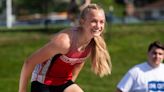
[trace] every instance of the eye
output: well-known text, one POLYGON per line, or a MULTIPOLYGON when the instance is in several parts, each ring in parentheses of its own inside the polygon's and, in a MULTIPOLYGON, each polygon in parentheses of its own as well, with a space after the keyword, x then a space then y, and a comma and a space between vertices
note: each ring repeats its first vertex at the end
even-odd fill
POLYGON ((163 55, 163 53, 154 51, 152 54, 155 55, 163 55))
POLYGON ((157 55, 158 53, 154 51, 152 53, 153 55, 157 55))
POLYGON ((102 24, 104 24, 106 22, 102 20, 102 21, 99 22, 102 24))
POLYGON ((90 21, 93 23, 96 23, 98 21, 94 19, 90 21))
POLYGON ((163 53, 158 53, 159 55, 163 55, 163 53))

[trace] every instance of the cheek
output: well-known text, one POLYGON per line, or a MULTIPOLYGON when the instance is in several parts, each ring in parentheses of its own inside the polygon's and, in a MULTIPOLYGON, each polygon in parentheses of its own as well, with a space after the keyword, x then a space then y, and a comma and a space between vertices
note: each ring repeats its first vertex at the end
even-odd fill
POLYGON ((159 53, 158 55, 157 53, 157 57, 161 59, 164 59, 164 54, 159 53))
POLYGON ((103 29, 105 27, 105 23, 102 23, 101 26, 103 29))
POLYGON ((149 53, 148 56, 149 59, 151 59, 155 58, 155 55, 149 53))
POLYGON ((92 22, 87 24, 91 26, 96 26, 96 23, 92 22))
POLYGON ((103 30, 105 26, 106 25, 102 25, 103 30))
POLYGON ((163 56, 162 54, 161 59, 164 60, 164 55, 163 56))

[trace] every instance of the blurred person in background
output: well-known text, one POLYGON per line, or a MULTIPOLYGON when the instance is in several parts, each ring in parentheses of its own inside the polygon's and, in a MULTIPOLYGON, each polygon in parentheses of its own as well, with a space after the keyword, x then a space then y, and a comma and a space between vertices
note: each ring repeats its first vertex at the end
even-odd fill
POLYGON ((84 8, 90 4, 91 2, 91 0, 82 0, 81 3, 81 5, 79 7, 80 12, 82 12, 84 8))
POLYGON ((77 0, 70 0, 69 6, 67 12, 67 16, 68 20, 72 21, 71 22, 72 27, 73 26, 77 24, 78 24, 77 21, 79 18, 79 13, 82 12, 83 9, 91 3, 91 0, 82 0, 80 4, 78 4, 77 0))
POLYGON ((31 81, 31 92, 84 92, 76 82, 75 82, 79 74, 79 73, 83 67, 87 58, 91 58, 92 69, 95 74, 100 76, 101 77, 102 77, 106 75, 111 74, 111 68, 112 66, 110 56, 106 47, 106 44, 104 40, 103 35, 105 23, 105 15, 104 11, 101 7, 96 4, 89 4, 82 12, 80 16, 79 24, 81 24, 77 27, 74 27, 66 29, 63 30, 57 33, 52 37, 51 41, 34 53, 24 62, 21 73, 20 77, 19 88, 19 92, 27 92, 27 88, 29 79, 32 74, 31 81))
POLYGON ((147 57, 148 55, 148 60, 145 62, 141 64, 139 64, 135 66, 127 72, 120 82, 118 83, 116 92, 164 92, 164 64, 162 63, 164 59, 164 44, 163 44, 158 41, 154 41, 156 42, 151 43, 148 48, 147 57))

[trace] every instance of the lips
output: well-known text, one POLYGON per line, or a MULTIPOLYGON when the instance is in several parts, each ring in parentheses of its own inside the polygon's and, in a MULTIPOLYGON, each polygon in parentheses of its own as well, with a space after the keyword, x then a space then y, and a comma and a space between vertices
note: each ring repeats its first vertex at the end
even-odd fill
POLYGON ((95 36, 99 36, 101 34, 101 30, 92 30, 93 35, 95 36))
POLYGON ((99 30, 91 30, 94 32, 99 32, 99 30))

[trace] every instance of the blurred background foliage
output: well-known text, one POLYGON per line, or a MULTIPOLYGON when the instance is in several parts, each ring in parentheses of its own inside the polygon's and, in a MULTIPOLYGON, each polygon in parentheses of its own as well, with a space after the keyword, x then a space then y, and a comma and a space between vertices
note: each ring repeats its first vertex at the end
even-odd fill
MULTIPOLYGON (((52 11, 57 12, 63 12, 67 10, 69 2, 69 0, 13 0, 13 6, 14 12, 16 15, 25 14, 39 13, 52 12, 52 11)), ((124 9, 124 5, 123 4, 119 4, 119 6, 116 2, 116 0, 92 0, 92 3, 96 3, 101 5, 105 10, 106 11, 108 11, 109 6, 111 5, 118 8, 115 9, 117 9, 116 12, 117 10, 116 14, 119 14, 120 11, 120 14, 123 9, 124 9)), ((79 0, 79 1, 77 0, 79 2, 81 1, 79 0)))
MULTIPOLYGON (((13 4, 14 14, 18 15, 23 14, 41 13, 50 12, 54 11, 55 12, 62 12, 67 10, 68 6, 70 0, 12 0, 13 4)), ((109 6, 111 6, 111 5, 115 7, 115 12, 116 10, 115 14, 119 16, 121 16, 123 11, 124 11, 125 5, 123 1, 125 0, 100 0, 102 1, 98 0, 92 0, 92 3, 96 3, 101 5, 105 10, 105 11, 109 11, 109 6)), ((5 8, 5 1, 7 0, 1 0, 0 3, 0 14, 5 8)), ((143 0, 145 1, 141 1, 144 2, 154 2, 159 0, 143 0)), ((138 2, 141 0, 135 0, 135 2, 133 3, 139 4, 138 2)), ((81 2, 81 0, 77 0, 77 2, 81 2)))

